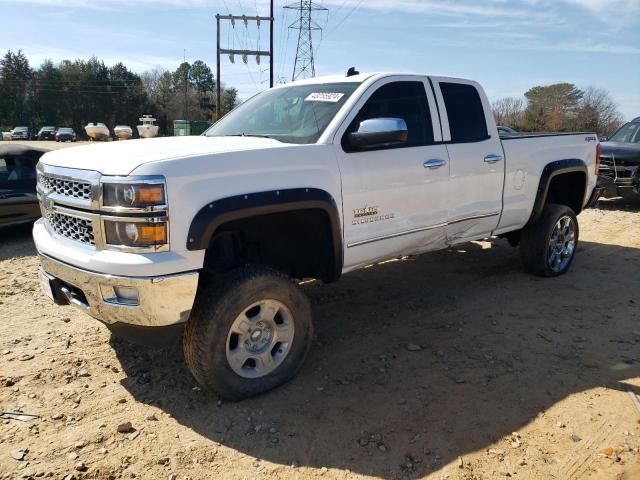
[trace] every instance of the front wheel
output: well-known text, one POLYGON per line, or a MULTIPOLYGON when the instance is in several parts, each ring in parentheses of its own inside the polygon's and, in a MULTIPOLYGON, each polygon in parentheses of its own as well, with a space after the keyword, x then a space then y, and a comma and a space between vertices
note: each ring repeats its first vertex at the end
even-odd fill
POLYGON ((187 364, 199 384, 215 391, 222 397, 233 400, 239 400, 260 394, 287 382, 297 373, 310 347, 313 333, 311 308, 308 300, 296 283, 283 274, 268 268, 246 267, 222 276, 199 291, 183 339, 183 347, 187 364))
POLYGON ((536 275, 546 277, 553 277, 561 275, 568 271, 573 261, 578 244, 579 234, 579 225, 574 211, 568 206, 556 204, 547 204, 538 220, 527 225, 523 231, 520 245, 522 261, 527 271, 536 275))

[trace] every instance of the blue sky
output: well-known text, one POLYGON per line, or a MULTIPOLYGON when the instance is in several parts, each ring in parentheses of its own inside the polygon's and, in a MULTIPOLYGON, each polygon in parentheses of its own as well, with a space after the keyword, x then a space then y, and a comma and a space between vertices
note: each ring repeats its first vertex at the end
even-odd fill
MULTIPOLYGON (((480 81, 492 100, 506 96, 520 96, 531 86, 564 81, 583 87, 593 85, 608 89, 626 119, 640 115, 640 0, 450 0, 326 0, 320 3, 329 9, 329 14, 317 14, 317 21, 326 29, 315 37, 317 74, 343 73, 351 65, 362 71, 411 71, 467 77, 480 81)), ((215 71, 215 13, 268 15, 268 0, 0 0, 0 51, 22 49, 35 66, 47 58, 57 61, 95 55, 110 64, 120 61, 139 72, 156 67, 175 68, 182 60, 185 49, 187 61, 202 59, 215 71)), ((281 8, 295 0, 276 1, 275 18, 276 78, 290 80, 298 34, 285 28, 294 21, 295 12, 281 8)), ((225 57, 223 64, 223 82, 237 87, 245 98, 269 84, 266 58, 259 67, 252 58, 246 66, 239 58, 233 65, 225 57)), ((240 24, 222 31, 223 46, 232 47, 268 48, 268 27, 246 29, 240 24)))

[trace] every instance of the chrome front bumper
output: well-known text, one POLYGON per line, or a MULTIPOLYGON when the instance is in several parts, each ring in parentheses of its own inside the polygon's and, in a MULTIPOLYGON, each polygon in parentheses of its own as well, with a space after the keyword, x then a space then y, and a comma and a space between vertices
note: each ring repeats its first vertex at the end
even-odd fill
POLYGON ((174 275, 150 277, 137 277, 105 275, 80 269, 61 262, 39 253, 42 269, 50 279, 56 303, 74 305, 107 325, 124 324, 145 327, 164 327, 187 322, 195 299, 199 275, 197 271, 174 275), (128 292, 125 296, 119 295, 118 292, 128 292))

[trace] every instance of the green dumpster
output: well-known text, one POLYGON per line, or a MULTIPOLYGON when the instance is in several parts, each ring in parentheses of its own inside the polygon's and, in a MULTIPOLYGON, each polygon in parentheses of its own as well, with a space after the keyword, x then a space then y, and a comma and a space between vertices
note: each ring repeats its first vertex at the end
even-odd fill
POLYGON ((190 124, 191 129, 190 132, 191 135, 200 135, 203 133, 209 128, 211 124, 207 121, 191 121, 190 124))
POLYGON ((191 135, 191 125, 190 121, 186 120, 174 120, 173 124, 174 128, 174 136, 187 136, 191 135))

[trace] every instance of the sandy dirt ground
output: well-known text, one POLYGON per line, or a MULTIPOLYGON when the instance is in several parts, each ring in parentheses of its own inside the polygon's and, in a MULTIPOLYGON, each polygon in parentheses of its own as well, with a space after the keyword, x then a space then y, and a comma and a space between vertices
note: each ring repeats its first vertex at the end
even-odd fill
POLYGON ((71 307, 56 307, 40 294, 36 273, 38 263, 28 227, 0 230, 0 410, 37 415, 35 419, 0 419, 0 479, 40 478, 73 479, 302 479, 409 478, 483 480, 506 478, 541 480, 640 479, 640 413, 632 395, 640 391, 640 207, 613 201, 580 215, 581 239, 578 255, 570 273, 558 279, 538 279, 522 272, 518 251, 502 240, 467 244, 455 249, 384 264, 350 274, 336 284, 304 286, 313 301, 317 336, 307 362, 296 379, 271 393, 240 403, 225 403, 198 388, 184 364, 179 346, 161 349, 134 345, 112 338, 105 327, 71 307))

